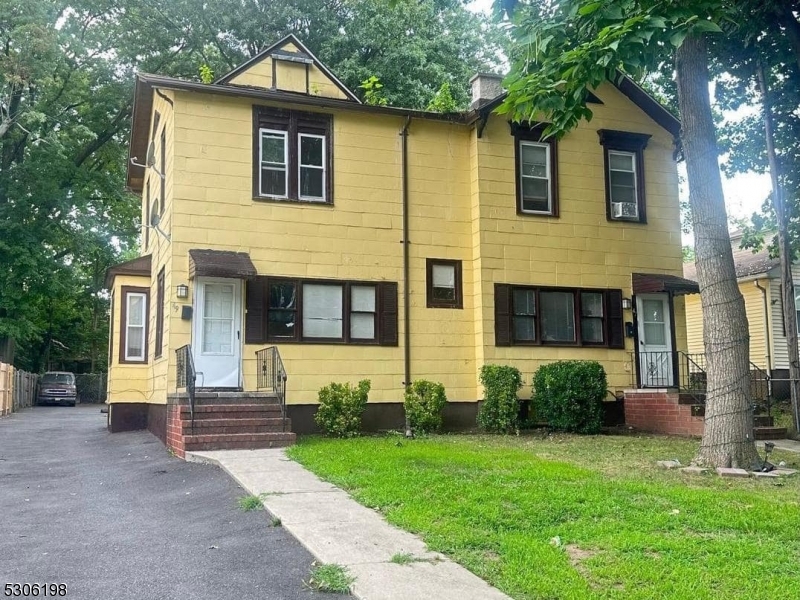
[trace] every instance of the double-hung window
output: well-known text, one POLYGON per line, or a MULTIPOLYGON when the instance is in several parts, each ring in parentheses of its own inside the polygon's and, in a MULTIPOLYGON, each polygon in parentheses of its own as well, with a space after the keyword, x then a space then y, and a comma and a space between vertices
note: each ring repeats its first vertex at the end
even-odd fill
POLYGON ((286 131, 279 131, 261 128, 259 132, 260 136, 260 152, 259 195, 263 197, 279 199, 288 197, 288 135, 286 131))
POLYGON ((514 124, 511 129, 515 137, 515 151, 517 182, 517 213, 524 214, 550 216, 558 216, 557 153, 557 144, 555 138, 542 139, 543 126, 531 127, 524 124, 514 124))
POLYGON ((496 346, 521 345, 600 346, 614 348, 624 348, 624 340, 621 290, 605 290, 570 288, 557 288, 495 284, 495 324, 496 346))
POLYGON ((149 289, 123 286, 121 290, 122 298, 121 306, 120 349, 120 354, 119 358, 121 363, 147 363, 147 350, 149 289))
POLYGON ((598 130, 600 142, 604 150, 607 216, 610 221, 646 222, 646 211, 644 187, 644 152, 650 135, 608 130, 598 130))
POLYGON ((332 204, 332 121, 329 115, 260 107, 254 107, 254 172, 253 176, 254 198, 258 200, 272 200, 332 204))
POLYGON ((463 308, 462 272, 462 261, 458 260, 435 259, 430 258, 426 259, 427 297, 427 308, 463 308))

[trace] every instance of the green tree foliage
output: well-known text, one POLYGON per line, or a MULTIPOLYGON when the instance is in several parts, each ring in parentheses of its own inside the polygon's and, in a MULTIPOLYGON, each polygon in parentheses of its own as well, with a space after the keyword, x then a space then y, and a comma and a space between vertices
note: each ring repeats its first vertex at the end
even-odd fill
POLYGON ((102 291, 105 268, 137 252, 141 201, 124 190, 133 94, 133 78, 135 70, 208 81, 238 65, 281 37, 293 32, 352 89, 374 74, 385 84, 387 103, 424 109, 442 82, 450 82, 462 107, 468 102, 468 79, 473 72, 493 67, 498 31, 455 0, 402 0, 392 5, 381 0, 251 0, 163 0, 73 0, 66 4, 50 0, 7 0, 0 4, 0 263, 0 345, 8 338, 16 340, 18 366, 36 370, 52 365, 99 369, 105 365, 108 310, 108 296, 102 291))
POLYGON ((383 92, 383 85, 378 78, 374 76, 371 76, 362 82, 358 87, 363 90, 364 102, 369 105, 378 106, 386 106, 388 101, 383 92))
POLYGON ((427 110, 442 113, 456 112, 459 108, 455 99, 453 98, 449 83, 445 81, 436 93, 427 107, 427 110))

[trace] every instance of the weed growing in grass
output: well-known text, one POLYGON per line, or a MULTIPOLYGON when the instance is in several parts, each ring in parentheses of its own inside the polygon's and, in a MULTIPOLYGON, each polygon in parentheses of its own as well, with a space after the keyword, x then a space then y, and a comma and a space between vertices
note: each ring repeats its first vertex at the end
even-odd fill
POLYGON ((407 565, 412 563, 421 562, 435 562, 438 558, 431 559, 419 558, 410 553, 397 553, 391 557, 390 562, 400 565, 407 565))
POLYGON ((391 557, 390 562, 401 565, 406 565, 416 561, 415 557, 409 553, 397 553, 391 557))
POLYGON ((238 498, 237 503, 238 506, 242 511, 247 512, 255 510, 260 510, 263 508, 263 504, 261 498, 255 495, 249 495, 238 498))
POLYGON ((350 587, 355 580, 349 573, 345 567, 337 564, 325 564, 312 567, 310 578, 306 583, 308 587, 314 590, 330 593, 346 594, 350 594, 350 587))

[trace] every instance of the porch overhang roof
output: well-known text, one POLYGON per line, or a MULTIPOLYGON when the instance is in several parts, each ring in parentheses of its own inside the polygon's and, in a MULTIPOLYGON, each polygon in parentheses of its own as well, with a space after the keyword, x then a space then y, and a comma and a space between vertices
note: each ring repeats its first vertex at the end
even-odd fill
POLYGON ((243 279, 251 279, 257 275, 257 271, 250 258, 249 254, 241 252, 214 250, 210 249, 190 249, 189 254, 189 278, 193 279, 198 276, 243 279))
POLYGON ((699 293, 699 285, 695 281, 674 275, 658 274, 632 273, 632 284, 633 294, 654 293, 670 293, 674 295, 682 295, 699 293))
POLYGON ((115 277, 120 276, 130 276, 151 277, 151 255, 147 254, 115 265, 107 269, 104 284, 105 288, 111 290, 115 277))

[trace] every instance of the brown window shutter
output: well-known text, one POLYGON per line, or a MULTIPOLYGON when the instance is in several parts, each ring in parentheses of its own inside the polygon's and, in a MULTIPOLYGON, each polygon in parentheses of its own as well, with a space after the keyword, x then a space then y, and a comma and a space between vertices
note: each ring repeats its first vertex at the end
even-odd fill
POLYGON ((263 343, 266 338, 266 319, 265 302, 267 283, 266 277, 257 277, 248 281, 246 287, 245 344, 254 344, 263 343))
POLYGON ((383 282, 378 285, 380 299, 379 336, 379 341, 380 345, 391 346, 397 346, 399 337, 398 334, 398 286, 396 282, 383 282))
POLYGON ((606 297, 607 323, 607 330, 608 348, 624 349, 625 345, 624 322, 622 303, 622 290, 606 290, 606 297))
POLYGON ((511 306, 511 286, 506 284, 495 284, 495 342, 496 346, 508 346, 512 345, 512 338, 511 333, 512 329, 511 306))

